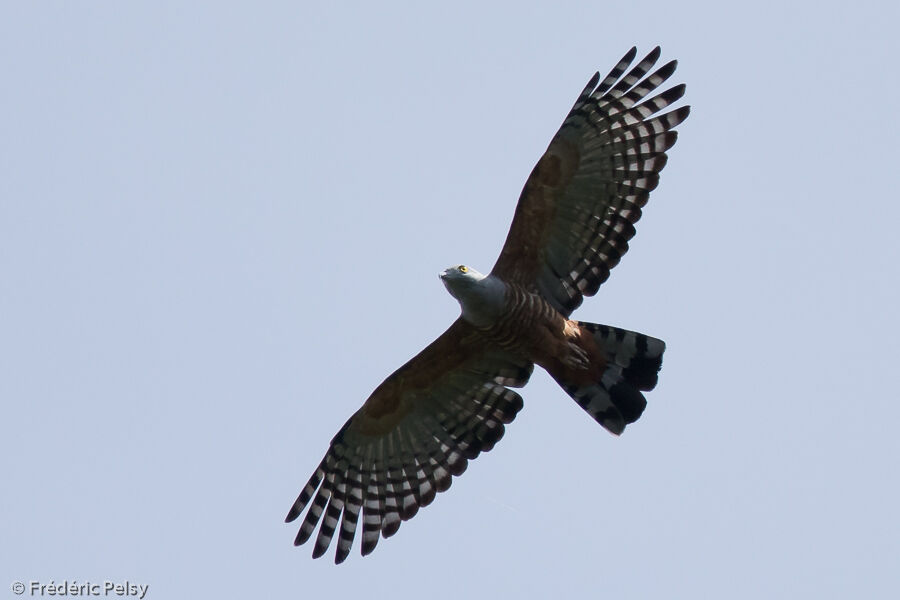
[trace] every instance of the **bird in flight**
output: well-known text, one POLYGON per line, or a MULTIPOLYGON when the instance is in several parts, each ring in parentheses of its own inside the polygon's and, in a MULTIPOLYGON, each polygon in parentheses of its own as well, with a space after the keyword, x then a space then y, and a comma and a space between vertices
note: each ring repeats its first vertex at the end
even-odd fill
POLYGON ((481 452, 490 451, 524 404, 512 388, 525 386, 536 364, 543 367, 590 416, 616 436, 640 417, 647 403, 642 393, 655 387, 665 345, 660 339, 623 329, 569 319, 584 297, 594 295, 627 250, 637 222, 678 135, 673 129, 688 117, 688 105, 663 112, 685 94, 684 84, 653 94, 675 72, 676 60, 653 70, 660 55, 659 46, 631 68, 637 49, 632 47, 602 81, 598 72, 591 78, 524 185, 505 244, 491 272, 485 275, 466 265, 450 266, 439 277, 461 307, 461 316, 431 344, 382 382, 333 438, 328 451, 290 509, 285 522, 293 522, 306 511, 294 543, 301 546, 318 528, 312 557, 324 555, 337 531, 336 564, 348 557, 361 518, 361 554, 371 554, 381 536, 387 538, 450 485, 481 452))

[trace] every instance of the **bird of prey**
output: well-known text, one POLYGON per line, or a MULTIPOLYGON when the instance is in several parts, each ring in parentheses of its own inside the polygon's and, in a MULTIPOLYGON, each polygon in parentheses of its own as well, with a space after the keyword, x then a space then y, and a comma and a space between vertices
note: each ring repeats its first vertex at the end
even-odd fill
POLYGON ((598 72, 591 78, 524 185, 506 242, 494 267, 487 276, 466 265, 450 266, 439 277, 461 307, 461 316, 431 344, 382 382, 334 437, 326 454, 288 512, 286 522, 294 522, 308 508, 294 543, 303 545, 319 527, 312 557, 324 555, 337 531, 336 564, 348 557, 362 515, 361 554, 371 554, 381 536, 388 538, 464 471, 469 460, 492 448, 524 404, 512 389, 526 385, 535 364, 542 366, 589 415, 616 436, 640 417, 647 403, 642 393, 655 387, 665 345, 661 340, 632 331, 569 319, 584 297, 594 295, 627 250, 637 222, 677 137, 673 129, 689 115, 688 105, 661 112, 684 96, 684 84, 653 94, 675 72, 676 60, 653 70, 661 53, 658 46, 629 70, 637 51, 632 47, 602 81, 598 72))

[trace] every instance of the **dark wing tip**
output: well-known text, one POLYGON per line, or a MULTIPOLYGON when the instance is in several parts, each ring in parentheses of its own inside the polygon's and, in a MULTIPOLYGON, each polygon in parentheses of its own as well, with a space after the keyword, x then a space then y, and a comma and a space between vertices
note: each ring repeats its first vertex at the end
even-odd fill
POLYGON ((386 539, 393 536, 398 532, 400 527, 402 523, 402 519, 397 513, 397 518, 393 520, 387 520, 386 518, 381 530, 382 536, 386 539))
POLYGON ((671 60, 656 71, 654 75, 659 78, 663 81, 667 80, 675 71, 677 67, 677 60, 671 60))
POLYGON ((402 521, 407 521, 414 517, 417 514, 420 507, 420 503, 414 502, 413 503, 400 507, 400 517, 402 521))
POLYGON ((658 45, 648 53, 643 62, 650 62, 651 64, 656 62, 661 54, 661 47, 658 45))
POLYGON ((301 527, 296 536, 293 543, 294 546, 299 546, 305 543, 309 538, 312 531, 310 529, 308 533, 304 533, 304 529, 301 527))
POLYGON ((372 553, 376 547, 379 538, 377 536, 370 540, 363 540, 361 547, 361 555, 366 556, 372 553))
POLYGON ((670 92, 668 92, 671 96, 673 102, 676 100, 682 98, 686 90, 686 84, 682 83, 672 87, 670 92))
POLYGON ((598 84, 600 80, 600 73, 595 71, 595 74, 591 77, 576 101, 576 107, 581 102, 585 101, 592 93, 598 84))
POLYGON ((676 143, 678 136, 678 131, 673 130, 673 131, 666 132, 665 147, 666 151, 672 147, 676 143))
POLYGON ((327 543, 323 543, 318 539, 313 549, 312 556, 313 559, 319 558, 324 555, 328 548, 329 544, 327 543))

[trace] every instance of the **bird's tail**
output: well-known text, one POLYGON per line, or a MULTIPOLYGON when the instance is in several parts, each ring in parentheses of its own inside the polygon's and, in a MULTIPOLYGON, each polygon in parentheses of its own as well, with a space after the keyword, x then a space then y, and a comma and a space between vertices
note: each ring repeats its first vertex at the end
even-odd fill
POLYGON ((646 400, 641 392, 653 389, 656 385, 666 344, 661 340, 635 332, 598 324, 579 322, 579 328, 590 335, 606 362, 599 380, 575 383, 565 380, 565 376, 553 376, 557 381, 574 400, 599 423, 605 428, 616 435, 621 434, 627 424, 634 422, 640 417, 646 405, 646 400))

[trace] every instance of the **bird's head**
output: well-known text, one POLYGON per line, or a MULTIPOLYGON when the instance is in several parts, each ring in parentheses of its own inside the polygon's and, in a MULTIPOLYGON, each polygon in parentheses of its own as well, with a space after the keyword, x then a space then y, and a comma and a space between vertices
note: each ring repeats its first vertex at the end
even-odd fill
POLYGON ((440 278, 451 295, 460 300, 461 296, 465 296, 467 291, 471 290, 478 282, 486 277, 476 270, 465 265, 456 265, 446 269, 439 274, 440 278))

